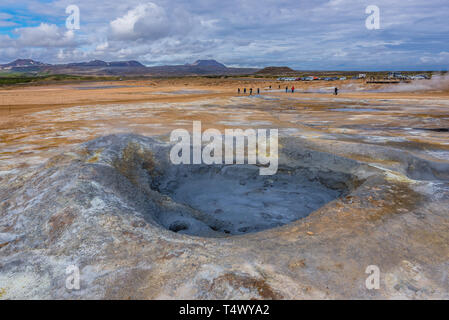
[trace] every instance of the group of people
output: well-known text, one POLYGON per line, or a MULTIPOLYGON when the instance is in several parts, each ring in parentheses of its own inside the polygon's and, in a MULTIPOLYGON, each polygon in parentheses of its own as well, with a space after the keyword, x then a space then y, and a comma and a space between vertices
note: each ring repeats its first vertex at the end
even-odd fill
MULTIPOLYGON (((336 86, 334 89, 334 95, 338 95, 338 89, 336 86)), ((252 95, 253 91, 253 88, 250 88, 249 91, 249 95, 252 95)), ((295 89, 295 88, 293 85, 291 88, 291 93, 294 93, 295 89)), ((285 88, 285 92, 288 93, 289 89, 289 88, 287 85, 285 88)), ((243 94, 245 94, 247 93, 247 89, 245 88, 243 88, 243 94)), ((259 96, 260 92, 260 88, 257 88, 257 93, 259 96)), ((238 89, 238 94, 242 93, 241 92, 241 90, 239 87, 238 89)), ((271 90, 271 85, 269 87, 271 90)), ((279 84, 279 88, 280 90, 280 86, 279 84)))
MULTIPOLYGON (((334 89, 334 95, 338 95, 338 89, 336 86, 334 89)), ((291 88, 291 92, 294 93, 295 88, 293 85, 291 88)), ((285 91, 287 94, 288 92, 288 86, 286 86, 285 91)))
MULTIPOLYGON (((252 95, 253 91, 253 88, 250 88, 249 91, 249 95, 252 95)), ((247 90, 246 88, 243 88, 243 93, 246 94, 247 90)), ((257 88, 257 94, 260 94, 260 88, 257 88)), ((239 87, 238 89, 238 94, 242 93, 241 92, 241 90, 239 87)))

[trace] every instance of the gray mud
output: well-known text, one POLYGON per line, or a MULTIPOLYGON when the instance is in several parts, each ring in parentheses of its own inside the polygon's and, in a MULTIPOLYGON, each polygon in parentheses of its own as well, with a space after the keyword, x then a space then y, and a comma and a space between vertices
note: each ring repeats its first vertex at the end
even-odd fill
MULTIPOLYGON (((146 137, 127 135, 115 135, 101 138, 88 143, 86 148, 93 150, 106 147, 102 152, 102 157, 106 157, 119 172, 134 183, 133 188, 120 197, 128 198, 143 189, 148 193, 146 201, 151 203, 143 208, 147 222, 157 224, 173 232, 204 237, 221 237, 256 232, 284 225, 305 217, 314 211, 350 191, 355 185, 355 178, 349 171, 359 167, 348 159, 338 158, 329 154, 309 150, 296 146, 289 148, 287 153, 281 153, 278 171, 274 176, 260 176, 258 165, 173 165, 168 158, 171 146, 146 137), (323 163, 332 161, 330 166, 323 163)), ((102 164, 105 160, 100 158, 96 165, 102 164)))
MULTIPOLYGON (((160 192, 169 196, 175 201, 189 206, 216 221, 209 226, 212 230, 233 235, 260 231, 280 226, 305 217, 318 208, 340 196, 346 189, 331 189, 322 184, 311 174, 306 169, 286 170, 280 170, 275 176, 259 176, 259 167, 252 165, 217 166, 195 166, 191 168, 184 165, 177 168, 176 173, 164 178, 161 186, 158 188, 160 192)), ((172 215, 162 219, 163 225, 172 231, 195 235, 197 222, 182 215, 172 215)))

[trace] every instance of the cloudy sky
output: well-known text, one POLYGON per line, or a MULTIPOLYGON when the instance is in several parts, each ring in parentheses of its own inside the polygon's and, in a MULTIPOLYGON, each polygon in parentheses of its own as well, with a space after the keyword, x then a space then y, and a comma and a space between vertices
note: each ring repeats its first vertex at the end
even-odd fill
POLYGON ((97 59, 109 61, 126 60, 137 60, 147 65, 180 64, 190 63, 198 59, 215 59, 229 66, 262 67, 272 65, 285 65, 298 69, 381 70, 406 69, 425 70, 447 70, 449 63, 449 0, 406 0, 402 1, 380 0, 215 0, 124 0, 120 1, 104 0, 0 0, 0 63, 8 62, 17 58, 30 58, 47 63, 62 63, 97 59), (365 20, 370 16, 365 11, 368 5, 376 5, 380 10, 380 29, 367 29, 365 20), (65 9, 70 5, 76 5, 80 11, 80 28, 73 30, 67 28, 66 23, 68 16, 65 9))

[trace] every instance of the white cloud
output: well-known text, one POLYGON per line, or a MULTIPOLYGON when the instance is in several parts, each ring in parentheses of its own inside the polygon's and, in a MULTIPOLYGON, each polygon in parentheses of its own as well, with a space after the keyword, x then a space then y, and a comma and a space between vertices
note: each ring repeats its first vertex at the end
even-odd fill
POLYGON ((12 15, 5 13, 1 13, 0 11, 0 27, 11 27, 19 25, 15 22, 14 22, 10 20, 14 18, 12 15))
POLYGON ((103 51, 107 49, 108 49, 109 45, 109 44, 106 40, 106 42, 101 43, 96 46, 96 51, 103 51))
POLYGON ((136 35, 134 31, 134 27, 137 21, 142 18, 145 17, 148 5, 140 5, 135 8, 129 11, 122 17, 116 19, 110 23, 111 31, 113 37, 117 39, 126 40, 131 38, 135 38, 139 35, 136 35))
POLYGON ((449 65, 449 52, 444 51, 442 52, 441 52, 437 55, 429 56, 425 56, 420 58, 421 62, 426 63, 430 63, 445 64, 449 65))
POLYGON ((53 24, 41 23, 39 26, 35 27, 18 28, 13 31, 19 35, 17 42, 20 46, 34 47, 66 47, 75 45, 75 36, 73 30, 66 30, 59 28, 53 24))
POLYGON ((139 5, 133 9, 129 10, 125 15, 110 22, 111 40, 137 40, 141 39, 150 40, 156 40, 171 36, 175 36, 188 33, 193 28, 194 20, 187 12, 175 8, 169 12, 162 7, 150 2, 148 3, 139 5))
POLYGON ((0 20, 0 27, 8 27, 17 26, 18 24, 14 22, 10 21, 8 21, 0 20))

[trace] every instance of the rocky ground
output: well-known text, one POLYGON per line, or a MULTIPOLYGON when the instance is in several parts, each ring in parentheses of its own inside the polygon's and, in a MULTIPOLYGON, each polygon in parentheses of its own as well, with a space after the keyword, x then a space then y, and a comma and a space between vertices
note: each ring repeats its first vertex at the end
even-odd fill
POLYGON ((407 299, 449 298, 449 182, 447 98, 430 95, 388 98, 381 96, 360 97, 295 94, 287 97, 273 91, 257 97, 214 96, 194 101, 182 101, 80 106, 32 110, 12 116, 1 123, 0 226, 0 298, 119 299, 207 298, 218 299, 312 299, 316 298, 407 299), (271 179, 254 176, 254 166, 209 167, 173 166, 168 159, 167 133, 174 128, 190 128, 192 120, 202 120, 205 127, 280 128, 279 175, 271 179), (226 211, 225 198, 205 198, 210 205, 204 207, 194 201, 202 194, 193 192, 199 180, 209 183, 210 194, 227 191, 233 199, 230 211, 226 211), (380 268, 380 289, 366 289, 367 269, 371 264, 380 268), (80 268, 80 290, 66 289, 67 266, 80 268), (236 213, 249 204, 255 204, 248 212, 258 219, 242 219, 236 213))
MULTIPOLYGON (((315 181, 335 190, 345 188, 345 196, 329 202, 307 217, 277 228, 240 235, 228 235, 218 227, 214 230, 211 226, 220 223, 220 212, 213 217, 175 200, 158 189, 165 176, 183 176, 191 166, 175 167, 168 160, 167 145, 147 137, 131 135, 115 135, 97 139, 49 160, 46 164, 23 175, 3 178, 0 196, 2 201, 1 230, 1 270, 2 298, 263 298, 448 298, 448 264, 449 223, 448 219, 449 185, 432 175, 432 181, 411 178, 416 167, 449 175, 449 165, 443 166, 406 155, 398 172, 383 171, 356 161, 313 150, 306 142, 293 138, 283 138, 280 167, 281 172, 299 172, 310 181, 315 181), (381 271, 381 289, 370 291, 365 288, 365 268, 370 265, 378 265, 381 271), (67 290, 65 286, 65 271, 68 265, 79 266, 81 274, 81 290, 67 290), (184 221, 196 235, 192 236, 170 228, 173 223, 184 221)), ((216 177, 227 173, 217 169, 216 177)), ((298 207, 307 204, 298 199, 298 207)))

